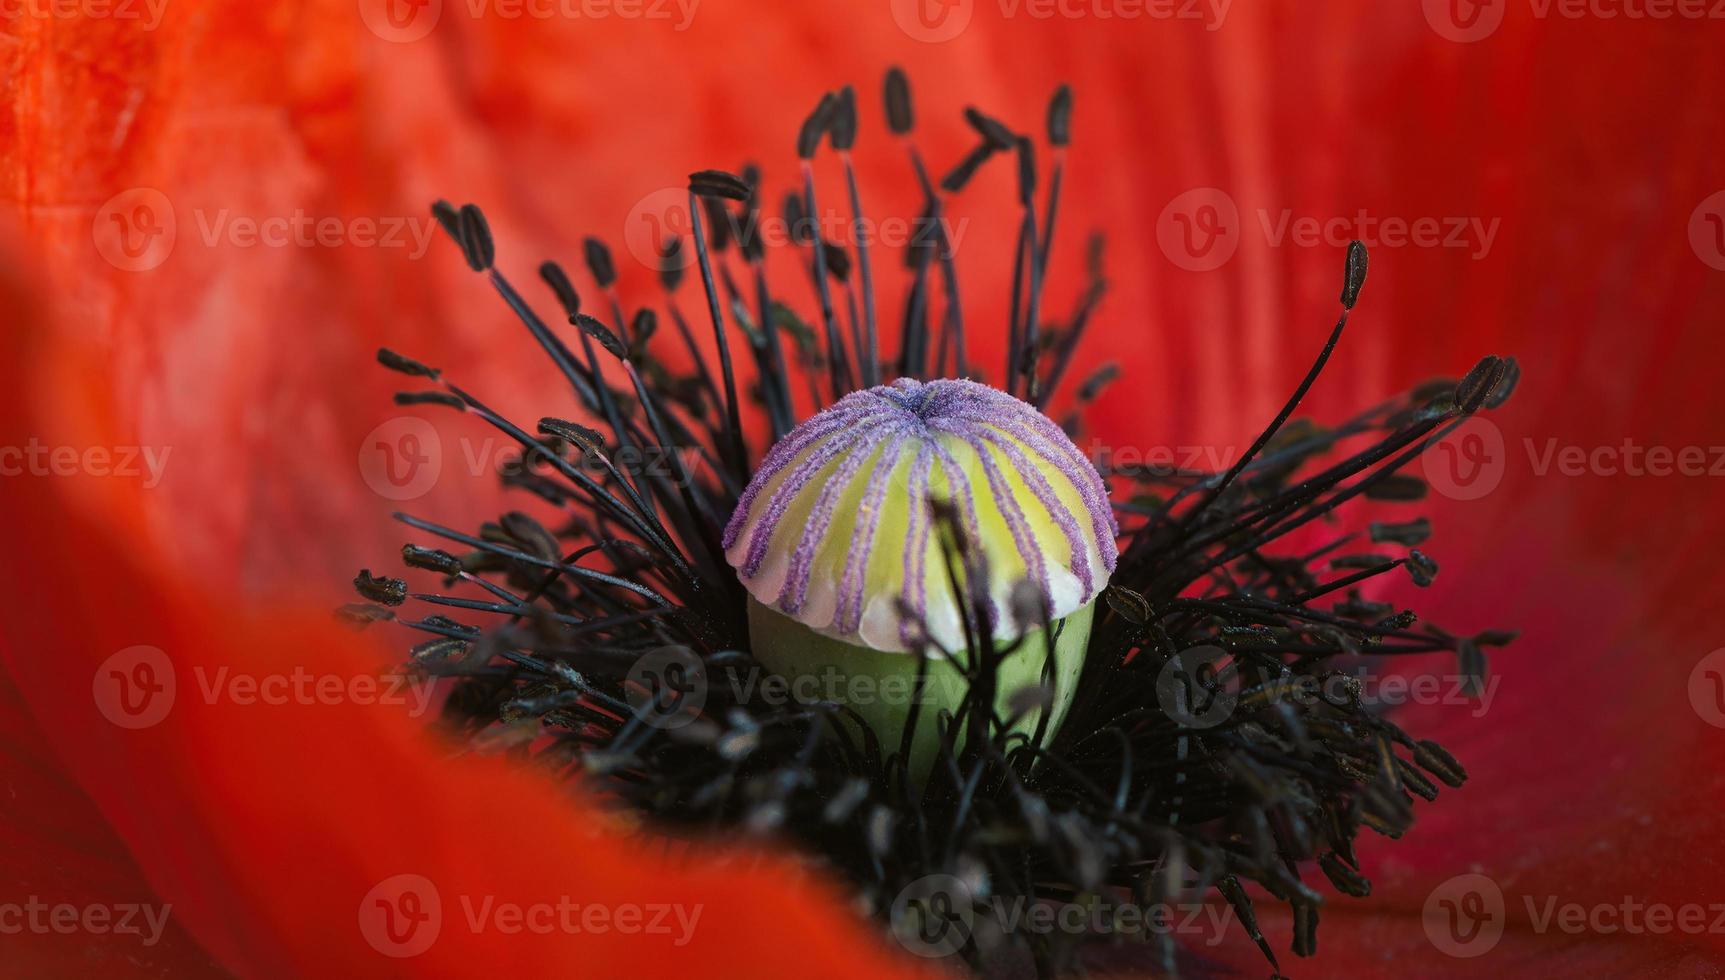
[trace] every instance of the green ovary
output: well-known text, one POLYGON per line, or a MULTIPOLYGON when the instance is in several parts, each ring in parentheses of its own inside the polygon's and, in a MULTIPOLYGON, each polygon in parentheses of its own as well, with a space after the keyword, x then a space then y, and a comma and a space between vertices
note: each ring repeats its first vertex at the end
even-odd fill
MULTIPOLYGON (((935 721, 941 711, 956 713, 968 687, 959 665, 931 654, 920 698, 915 698, 918 657, 913 653, 875 650, 826 636, 752 599, 748 603, 753 654, 764 667, 786 682, 794 699, 832 701, 854 710, 880 739, 883 756, 897 751, 914 701, 921 701, 907 765, 913 781, 924 782, 937 755, 939 740, 935 721)), ((1093 601, 1054 623, 1055 639, 1052 709, 1043 744, 1054 736, 1069 709, 1086 652, 1095 606, 1093 601)), ((1047 631, 1035 630, 1000 665, 994 711, 1005 721, 1010 717, 1009 701, 1016 692, 1039 685, 1047 655, 1047 631)), ((1017 721, 1011 729, 1033 736, 1042 710, 1036 708, 1017 721)), ((954 750, 963 748, 959 736, 954 750)))

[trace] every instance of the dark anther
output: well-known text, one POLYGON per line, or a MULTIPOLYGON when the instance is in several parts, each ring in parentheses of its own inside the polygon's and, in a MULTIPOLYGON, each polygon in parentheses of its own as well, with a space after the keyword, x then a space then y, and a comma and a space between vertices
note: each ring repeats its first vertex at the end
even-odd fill
POLYGON ((375 577, 366 569, 362 569, 352 582, 360 595, 369 600, 391 607, 402 605, 407 596, 407 586, 403 580, 384 577, 375 577))
POLYGON ((601 344, 609 353, 620 359, 627 359, 628 351, 618 336, 596 318, 586 314, 578 314, 571 318, 571 322, 601 344))
POLYGON ((471 203, 462 206, 460 213, 460 242, 470 267, 475 271, 487 271, 494 265, 495 249, 488 223, 477 206, 471 203))
POLYGON ((577 293, 565 271, 555 261, 545 261, 539 268, 539 273, 542 279, 552 290, 567 317, 573 318, 580 312, 581 304, 577 293))
POLYGON ((685 270, 685 262, 682 257, 683 242, 682 238, 670 238, 665 244, 660 253, 659 276, 663 288, 669 292, 675 292, 681 283, 685 270))
POLYGON ((1369 897, 1371 890, 1370 882, 1354 868, 1345 863, 1340 856, 1333 852, 1328 852, 1319 857, 1319 866, 1326 876, 1339 891, 1354 897, 1369 897))
POLYGON ((1421 587, 1430 586, 1438 571, 1438 565, 1434 560, 1417 550, 1411 550, 1409 556, 1406 567, 1415 585, 1421 587))
POLYGON ((805 120, 798 135, 797 152, 800 159, 811 160, 821 140, 832 123, 832 117, 836 107, 837 99, 831 92, 823 95, 817 106, 805 120))
POLYGON ((1432 526, 1429 519, 1422 517, 1405 523, 1373 522, 1369 524, 1370 539, 1376 543, 1388 542, 1412 547, 1423 543, 1431 536, 1432 526))
POLYGON ((651 308, 643 308, 636 313, 631 322, 630 335, 638 348, 644 349, 647 341, 656 332, 658 324, 657 315, 651 308))
POLYGON ((369 603, 350 603, 343 605, 336 610, 336 615, 339 620, 354 627, 362 628, 374 622, 394 620, 394 612, 384 607, 369 603))
POLYGON ((1436 776, 1447 785, 1453 788, 1461 787, 1467 778, 1467 773, 1463 767, 1450 753, 1435 742, 1423 739, 1416 744, 1414 755, 1415 762, 1422 768, 1436 776))
POLYGON ((1457 384, 1454 394, 1454 401, 1462 412, 1471 414, 1480 408, 1502 377, 1503 361, 1495 356, 1488 355, 1480 360, 1457 384))
POLYGON ((854 144, 857 131, 857 112, 854 88, 846 84, 839 93, 830 126, 831 143, 834 150, 842 152, 850 150, 854 144))
POLYGON ((600 239, 589 237, 584 240, 583 246, 585 261, 592 276, 602 289, 611 287, 615 282, 617 277, 614 263, 609 248, 600 239))
POLYGON ((823 241, 823 259, 826 268, 833 278, 842 282, 848 279, 851 266, 851 261, 849 255, 842 246, 830 241, 823 241))
POLYGON ((1508 400, 1520 380, 1521 370, 1515 357, 1509 357, 1504 360, 1502 377, 1491 390, 1484 403, 1484 407, 1489 410, 1495 410, 1508 400))
POLYGON ((1070 123, 1072 108, 1072 91, 1068 85, 1062 84, 1057 89, 1051 101, 1048 112, 1047 127, 1050 144, 1056 147, 1064 147, 1070 143, 1070 123))
POLYGON ((976 147, 941 180, 941 187, 949 193, 956 193, 966 186, 978 168, 996 152, 992 145, 985 141, 976 147))
POLYGON ((432 204, 431 209, 432 214, 449 237, 459 245, 461 239, 459 211, 446 200, 439 199, 432 204))
POLYGON ((1409 502, 1424 499, 1427 493, 1427 485, 1420 477, 1405 473, 1396 473, 1378 480, 1365 490, 1364 495, 1367 499, 1382 501, 1409 502))
POLYGON ((701 197, 713 197, 738 201, 747 201, 751 195, 751 183, 743 178, 725 171, 717 170, 702 170, 689 175, 689 189, 701 197))
POLYGON ((385 348, 379 348, 376 357, 379 363, 389 369, 406 375, 436 379, 440 377, 441 371, 430 367, 385 348))
POLYGON ((539 420, 536 428, 540 433, 562 439, 589 452, 603 452, 605 448, 605 440, 601 433, 591 428, 569 421, 547 417, 539 420))
POLYGON ((884 98, 890 131, 897 135, 902 136, 910 133, 914 126, 914 116, 908 79, 903 70, 895 66, 889 70, 885 78, 884 89, 884 98))
POLYGON ((441 572, 447 575, 455 575, 462 571, 460 561, 453 555, 440 549, 427 548, 411 544, 404 544, 402 550, 403 562, 410 567, 441 572))
POLYGON ((1344 285, 1341 296, 1341 304, 1350 311, 1356 304, 1368 272, 1368 255, 1366 247, 1362 242, 1356 240, 1349 243, 1346 259, 1344 285))
POLYGON ((964 117, 968 124, 981 135, 994 151, 1001 151, 1013 149, 1017 143, 1017 137, 1007 126, 973 107, 967 107, 964 111, 964 117))

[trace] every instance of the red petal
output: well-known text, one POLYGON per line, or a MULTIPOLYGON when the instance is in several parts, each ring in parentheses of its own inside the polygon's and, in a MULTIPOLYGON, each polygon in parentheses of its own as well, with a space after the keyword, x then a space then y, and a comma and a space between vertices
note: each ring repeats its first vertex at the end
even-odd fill
MULTIPOLYGON (((1408 842, 1367 852, 1381 904, 1415 916, 1430 889, 1459 870, 1479 868, 1516 897, 1705 902, 1719 873, 1720 738, 1690 707, 1690 674, 1713 646, 1720 513, 1708 478, 1539 474, 1544 446, 1710 446, 1725 443, 1709 345, 1725 287, 1685 235, 1698 206, 1720 188, 1712 105, 1684 94, 1719 90, 1718 22, 1535 18, 1514 6, 1496 35, 1468 46, 1443 39, 1413 5, 1331 4, 1320 10, 1234 5, 1223 23, 1000 16, 1000 6, 977 3, 972 27, 947 45, 908 43, 886 8, 842 14, 804 3, 754 4, 748 17, 702 6, 689 33, 620 20, 466 22, 455 4, 428 40, 390 45, 356 29, 351 4, 331 2, 287 18, 261 5, 223 4, 219 17, 172 5, 159 32, 122 22, 16 21, 1 59, 20 108, 1 122, 0 173, 22 212, 21 240, 56 307, 52 330, 5 364, 11 445, 146 445, 175 451, 165 480, 146 495, 134 480, 0 481, 10 513, 31 515, 13 566, 56 592, 51 625, 33 591, 6 589, 8 650, 24 693, 58 746, 78 696, 40 668, 42 641, 102 656, 165 628, 191 652, 256 625, 189 618, 208 599, 191 579, 257 594, 332 580, 387 552, 396 536, 353 466, 366 432, 387 419, 393 378, 361 368, 378 343, 448 366, 513 410, 542 413, 555 381, 451 249, 248 249, 206 231, 219 216, 423 217, 425 200, 442 194, 479 200, 493 217, 505 268, 519 281, 542 255, 572 256, 583 233, 621 240, 630 205, 689 170, 757 157, 773 175, 789 175, 789 135, 821 85, 856 79, 868 111, 883 62, 902 59, 916 81, 925 149, 937 167, 961 153, 965 133, 929 124, 974 101, 1029 129, 1056 80, 1073 82, 1078 106, 1059 244, 1068 261, 1047 298, 1058 317, 1082 285, 1072 271, 1084 229, 1108 231, 1112 290, 1080 369, 1113 357, 1135 382, 1116 386, 1092 413, 1099 438, 1140 448, 1241 447, 1294 383, 1333 313, 1340 249, 1273 245, 1262 223, 1309 216, 1502 218, 1491 250, 1380 247, 1350 337, 1306 407, 1326 419, 1435 371, 1458 373, 1487 351, 1521 356, 1527 381, 1497 422, 1510 450, 1503 485, 1483 501, 1437 507, 1439 585, 1407 600, 1456 628, 1522 627, 1527 635, 1493 662, 1502 693, 1478 722, 1456 708, 1424 710, 1475 777, 1426 814, 1408 842), (113 195, 142 185, 165 192, 179 220, 179 244, 162 267, 138 274, 103 264, 91 236, 113 195), (1216 272, 1185 272, 1158 247, 1158 222, 1170 200, 1204 186, 1223 189, 1243 215, 1238 254, 1216 272), (104 582, 151 598, 91 595, 104 582), (116 539, 135 557, 107 568, 116 539)), ((67 760, 161 885, 168 854, 216 881, 252 855, 208 825, 220 796, 192 794, 147 825, 171 843, 152 852, 118 801, 138 781, 101 742, 67 741, 67 760), (192 847, 203 833, 232 850, 219 860, 192 847)), ((967 312, 978 336, 1004 322, 1011 175, 993 166, 965 196, 967 312)), ((915 197, 870 110, 859 155, 871 212, 908 214, 915 197)), ((464 462, 482 436, 445 447, 445 478, 414 507, 456 523, 489 510, 464 462)), ((222 951, 294 945, 278 908, 252 925, 188 919, 222 951)), ((240 765, 207 739, 228 718, 163 742, 150 766, 240 765)), ((322 812, 294 795, 298 776, 249 805, 322 812)), ((649 275, 617 248, 628 294, 645 298, 649 275)), ((1358 941, 1331 928, 1321 938, 1329 962, 1358 941)), ((208 886, 198 908, 218 908, 235 893, 208 886)), ((977 339, 979 358, 998 364, 1000 345, 977 339)))

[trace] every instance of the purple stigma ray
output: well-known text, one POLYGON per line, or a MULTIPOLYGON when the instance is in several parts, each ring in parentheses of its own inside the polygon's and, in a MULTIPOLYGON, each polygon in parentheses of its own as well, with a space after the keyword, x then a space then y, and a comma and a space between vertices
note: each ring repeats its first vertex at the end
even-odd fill
MULTIPOLYGON (((810 575, 816 553, 824 542, 839 500, 869 457, 881 446, 883 434, 891 437, 886 441, 886 455, 890 455, 903 440, 905 425, 894 419, 886 430, 877 429, 866 433, 864 444, 854 447, 822 489, 814 510, 793 554, 790 571, 779 597, 779 606, 784 611, 792 613, 799 611, 806 600, 810 575)), ((883 502, 864 498, 863 507, 876 506, 883 502)), ((856 535, 854 531, 852 539, 854 546, 856 535)))
MULTIPOLYGON (((1092 572, 1078 523, 1070 511, 1061 504, 1053 488, 1013 441, 998 431, 966 422, 963 427, 969 435, 986 441, 1001 451, 1030 488, 1033 495, 1042 506, 1051 520, 1066 538, 1070 549, 1070 569, 1080 581, 1085 595, 1094 593, 1092 572)), ((1046 599, 1050 591, 1046 575, 1042 575, 1042 582, 1046 599)))
POLYGON ((1030 528, 997 463, 980 437, 966 435, 963 440, 979 457, 987 483, 1001 509, 1014 543, 1024 558, 1045 602, 1052 603, 1052 594, 1043 554, 1036 544, 1030 528))
POLYGON ((742 570, 750 576, 757 574, 779 523, 803 487, 834 458, 867 439, 867 433, 852 433, 821 444, 814 449, 808 458, 794 469, 769 501, 767 514, 749 542, 747 563, 742 570))
MULTIPOLYGON (((994 559, 1004 560, 1036 585, 1044 600, 1062 616, 1093 599, 1117 564, 1116 525, 1103 479, 1061 429, 1031 406, 1005 393, 968 380, 898 381, 852 393, 792 430, 766 454, 721 537, 728 557, 755 598, 823 633, 853 639, 866 627, 874 642, 891 647, 878 603, 891 602, 926 624, 932 599, 928 576, 939 574, 940 609, 946 609, 944 572, 929 567, 934 467, 938 465, 961 532, 972 544, 965 552, 964 586, 982 606, 986 629, 1011 628, 1000 619, 1000 586, 988 574, 994 559), (907 522, 902 565, 888 595, 869 594, 870 572, 888 507, 907 522), (1009 532, 989 542, 982 539, 982 506, 990 507, 1009 532), (756 580, 772 555, 784 578, 770 586, 756 580), (843 563, 816 575, 823 553, 832 564, 843 545, 843 563), (793 508, 807 515, 799 529, 783 526, 793 508), (1044 554, 1042 546, 1063 538, 1066 554, 1044 554), (841 504, 855 496, 855 514, 838 514, 841 504)), ((914 623, 901 617, 897 627, 902 650, 912 643, 914 623)), ((950 635, 952 620, 940 610, 936 617, 950 635)))
POLYGON ((908 435, 907 427, 899 427, 894 431, 893 438, 871 472, 862 503, 863 521, 854 533, 840 585, 839 602, 835 615, 835 624, 842 633, 855 633, 860 625, 866 572, 885 503, 884 484, 899 462, 896 455, 901 444, 908 435))
POLYGON ((772 448, 763 460, 755 477, 746 489, 724 532, 721 543, 723 548, 729 549, 746 523, 747 516, 755 499, 777 473, 807 446, 835 430, 859 425, 882 413, 863 410, 840 410, 836 406, 794 430, 772 448))
MULTIPOLYGON (((931 522, 926 508, 912 507, 910 513, 909 547, 904 555, 903 578, 906 593, 902 599, 916 617, 921 618, 926 612, 924 565, 931 522)), ((925 497, 934 460, 934 453, 931 444, 925 442, 919 446, 918 454, 913 464, 908 491, 911 500, 925 497)), ((902 618, 899 625, 900 642, 907 644, 911 642, 910 620, 902 618)))

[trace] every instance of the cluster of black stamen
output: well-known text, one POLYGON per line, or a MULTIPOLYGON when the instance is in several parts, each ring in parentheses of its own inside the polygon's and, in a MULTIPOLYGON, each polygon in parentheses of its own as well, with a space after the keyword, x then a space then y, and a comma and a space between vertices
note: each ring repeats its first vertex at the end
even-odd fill
MULTIPOLYGON (((427 365, 381 350, 382 365, 436 387, 397 396, 401 405, 444 404, 479 416, 524 449, 502 479, 550 505, 555 526, 514 510, 470 534, 402 513, 397 518, 444 547, 403 546, 403 562, 442 584, 425 592, 363 571, 354 584, 366 601, 342 610, 356 624, 392 620, 431 637, 412 649, 413 668, 449 680, 446 721, 477 741, 508 746, 649 816, 665 833, 741 829, 788 839, 850 881, 882 918, 906 915, 905 888, 936 874, 967 882, 967 896, 1064 903, 1115 899, 1163 909, 1218 893, 1273 965, 1277 956, 1256 925, 1251 887, 1293 906, 1296 954, 1311 955, 1322 894, 1307 880, 1313 868, 1346 896, 1370 891, 1353 846, 1361 827, 1395 838, 1411 824, 1412 802, 1464 781, 1463 768, 1437 744, 1413 739, 1357 694, 1363 657, 1450 651, 1468 677, 1484 674, 1483 647, 1507 643, 1511 634, 1453 635, 1361 594, 1362 583, 1400 568, 1424 586, 1438 569, 1421 551, 1430 522, 1376 523, 1302 555, 1269 548, 1352 499, 1412 501, 1426 488, 1400 469, 1474 413, 1502 403, 1519 375, 1514 361, 1488 357, 1459 381, 1435 382, 1330 429, 1289 419, 1338 343, 1367 274, 1364 246, 1348 248, 1339 319, 1309 374, 1245 455, 1222 473, 1146 467, 1108 472, 1123 527, 1120 565, 1103 597, 1072 711, 1059 733, 1021 734, 993 711, 998 650, 965 651, 972 692, 956 714, 939 718, 945 742, 926 782, 908 778, 905 739, 886 745, 842 703, 765 701, 749 648, 743 591, 720 552, 720 533, 760 451, 745 439, 735 344, 754 362, 750 395, 778 438, 793 426, 798 399, 820 404, 893 377, 981 376, 967 349, 953 250, 940 221, 949 200, 994 156, 1017 159, 1021 216, 1006 362, 997 385, 1040 407, 1055 398, 1103 289, 1099 246, 1091 246, 1091 284, 1065 323, 1046 322, 1040 310, 1072 109, 1064 86, 1051 101, 1046 134, 1056 160, 1039 216, 1034 141, 974 109, 964 115, 979 143, 936 186, 914 142, 909 83, 896 69, 886 79, 886 113, 924 193, 923 233, 904 252, 909 285, 894 362, 883 362, 868 235, 858 235, 854 256, 813 229, 799 235, 819 322, 811 327, 769 291, 761 239, 761 174, 705 171, 690 177, 691 246, 719 359, 709 364, 679 303, 685 239, 666 245, 662 304, 694 369, 680 372, 656 356, 658 313, 648 307, 626 318, 609 250, 589 239, 584 261, 608 308, 590 316, 568 274, 549 261, 538 272, 574 332, 552 328, 496 269, 494 242, 477 207, 434 206, 437 218, 557 367, 585 424, 550 416, 523 430, 427 365), (1194 713, 1225 696, 1232 709, 1219 724, 1196 724, 1194 713), (651 659, 680 664, 682 685, 638 669, 651 659), (691 674, 702 680, 700 705, 684 710, 691 674), (1292 700, 1283 693, 1314 683, 1326 696, 1292 700), (435 612, 398 619, 408 601, 435 612)), ((864 219, 850 151, 856 137, 856 97, 850 88, 824 98, 797 138, 803 182, 785 205, 793 229, 820 213, 813 168, 824 144, 841 156, 853 221, 864 219)), ((980 972, 1029 956, 1044 975, 1069 969, 1088 935, 994 930, 983 921, 955 949, 980 972)), ((949 523, 944 532, 950 567, 962 567, 968 545, 949 523)), ((1162 929, 1147 938, 1172 970, 1178 944, 1162 929)), ((1118 372, 1110 365, 1078 387, 1078 406, 1118 372)), ((1031 690, 1011 704, 1044 704, 1048 692, 1031 690)))

